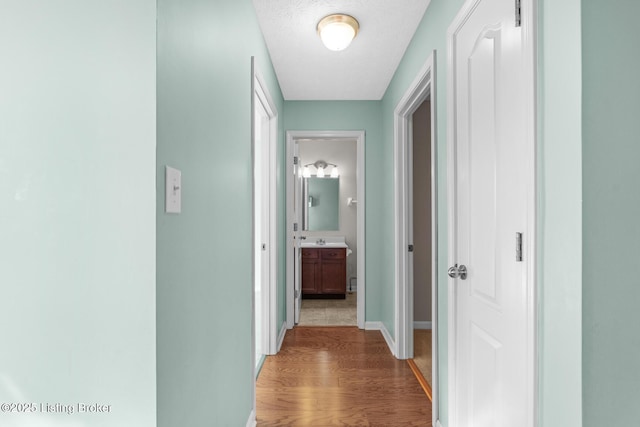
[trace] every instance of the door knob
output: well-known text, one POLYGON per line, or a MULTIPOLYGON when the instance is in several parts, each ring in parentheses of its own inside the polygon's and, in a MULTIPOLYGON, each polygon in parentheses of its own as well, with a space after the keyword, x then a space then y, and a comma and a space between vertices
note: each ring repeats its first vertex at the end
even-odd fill
POLYGON ((467 269, 465 265, 461 265, 455 264, 455 265, 451 267, 448 269, 448 273, 449 277, 453 278, 457 278, 460 277, 460 279, 465 280, 467 276, 467 269))

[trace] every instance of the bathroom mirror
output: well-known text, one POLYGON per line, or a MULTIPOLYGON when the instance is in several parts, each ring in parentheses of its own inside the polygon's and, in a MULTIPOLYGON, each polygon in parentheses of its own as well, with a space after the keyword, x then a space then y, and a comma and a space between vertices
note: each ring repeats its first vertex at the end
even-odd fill
POLYGON ((303 196, 302 200, 303 204, 303 230, 308 231, 328 231, 339 230, 339 178, 324 177, 320 178, 313 176, 308 178, 304 178, 303 185, 303 196))

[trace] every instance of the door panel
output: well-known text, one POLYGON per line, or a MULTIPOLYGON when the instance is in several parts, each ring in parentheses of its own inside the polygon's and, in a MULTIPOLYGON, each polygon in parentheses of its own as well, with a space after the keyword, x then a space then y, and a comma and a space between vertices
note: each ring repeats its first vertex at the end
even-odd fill
POLYGON ((301 281, 302 285, 301 289, 304 294, 314 294, 321 293, 321 289, 319 289, 319 283, 321 282, 320 263, 318 250, 314 249, 302 249, 302 268, 301 281))
POLYGON ((470 414, 471 425, 489 425, 500 417, 497 412, 501 412, 500 401, 499 379, 503 370, 502 361, 502 344, 490 334, 473 323, 471 329, 471 351, 472 375, 469 388, 471 405, 470 414))
POLYGON ((495 106, 496 102, 496 89, 494 80, 496 55, 496 43, 495 32, 482 32, 468 58, 468 92, 470 105, 469 112, 469 130, 468 163, 461 166, 469 176, 469 188, 464 189, 469 195, 469 222, 470 244, 479 243, 485 247, 485 251, 471 251, 470 255, 476 259, 469 259, 469 265, 474 265, 474 276, 478 279, 473 281, 472 291, 476 296, 498 305, 499 289, 496 285, 495 276, 496 272, 495 255, 497 226, 496 221, 497 214, 495 203, 485 203, 496 199, 497 163, 496 153, 498 149, 495 130, 496 116, 495 106))
POLYGON ((344 294, 346 290, 346 269, 344 260, 323 259, 321 271, 322 277, 321 281, 322 285, 322 292, 326 294, 344 294))

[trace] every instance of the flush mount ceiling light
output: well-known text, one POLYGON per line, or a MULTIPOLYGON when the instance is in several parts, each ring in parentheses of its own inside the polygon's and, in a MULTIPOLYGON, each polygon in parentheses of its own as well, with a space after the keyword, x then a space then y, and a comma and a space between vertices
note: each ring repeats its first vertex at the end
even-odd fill
POLYGON ((357 20, 350 15, 340 14, 333 14, 325 17, 317 24, 317 31, 324 45, 329 49, 335 51, 339 51, 348 47, 357 34, 359 29, 359 24, 357 20))

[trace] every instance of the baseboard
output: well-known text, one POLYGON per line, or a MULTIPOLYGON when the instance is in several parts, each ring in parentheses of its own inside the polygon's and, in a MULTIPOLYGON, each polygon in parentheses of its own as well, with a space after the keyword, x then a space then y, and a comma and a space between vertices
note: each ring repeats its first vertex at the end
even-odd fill
POLYGON ((414 321, 413 324, 414 329, 424 330, 428 330, 432 329, 432 321, 414 321))
POLYGON ((381 330, 382 326, 383 328, 384 326, 382 322, 374 321, 365 321, 365 330, 381 330))
POLYGON ((256 427, 257 425, 255 409, 253 410, 252 410, 247 421, 246 426, 247 427, 256 427))
POLYGON ((365 330, 379 330, 382 334, 392 354, 397 357, 395 349, 395 343, 383 322, 374 321, 365 322, 365 330))
POLYGON ((287 327, 286 321, 282 324, 277 340, 277 348, 276 352, 279 352, 281 348, 285 335, 286 335, 287 327))
POLYGON ((435 426, 436 427, 443 427, 440 421, 441 420, 437 420, 435 426))
POLYGON ((256 381, 258 377, 265 360, 266 360, 267 355, 262 355, 261 354, 260 359, 256 365, 256 370, 255 368, 256 376, 255 374, 256 379, 256 381))

